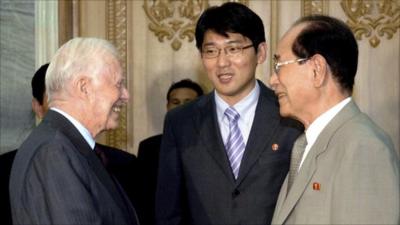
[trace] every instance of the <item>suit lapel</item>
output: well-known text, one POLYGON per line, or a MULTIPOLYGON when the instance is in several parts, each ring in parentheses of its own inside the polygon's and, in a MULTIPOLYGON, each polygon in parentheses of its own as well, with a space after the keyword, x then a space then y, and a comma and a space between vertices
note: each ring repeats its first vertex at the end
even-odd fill
POLYGON ((57 126, 62 133, 67 137, 68 137, 77 150, 85 157, 93 169, 93 171, 99 179, 108 190, 112 196, 116 199, 117 204, 119 204, 121 211, 127 208, 123 203, 124 201, 121 194, 118 190, 110 175, 106 170, 100 160, 91 148, 84 138, 73 124, 67 119, 63 116, 57 112, 50 110, 49 111, 46 116, 52 122, 53 126, 57 126))
POLYGON ((279 211, 279 218, 283 219, 277 223, 283 223, 288 216, 303 193, 307 187, 308 184, 316 170, 316 154, 315 156, 316 151, 311 151, 315 149, 314 146, 310 151, 307 156, 306 160, 304 161, 300 171, 295 180, 290 191, 287 190, 288 186, 287 177, 283 186, 281 192, 284 191, 285 195, 279 196, 285 199, 279 211), (286 200, 285 198, 286 195, 286 200))
MULTIPOLYGON (((227 177, 234 182, 234 178, 231 169, 230 164, 227 157, 224 145, 222 139, 218 122, 215 103, 214 96, 214 91, 198 102, 198 112, 194 118, 195 120, 195 125, 198 129, 198 134, 201 140, 204 147, 213 158, 220 167, 227 177)), ((203 148, 203 145, 198 147, 203 148)))
MULTIPOLYGON (((285 223, 284 222, 291 212, 300 198, 303 193, 307 188, 312 188, 308 185, 318 167, 318 156, 324 153, 327 149, 330 141, 336 132, 342 126, 350 119, 360 113, 360 111, 353 101, 350 101, 328 124, 322 131, 319 135, 316 141, 310 150, 306 158, 301 167, 298 175, 292 186, 291 190, 287 194, 286 198, 281 205, 277 205, 278 214, 277 224, 285 223)), ((287 188, 287 178, 282 188, 281 193, 283 190, 286 194, 287 188)))
POLYGON ((279 124, 280 119, 279 114, 279 109, 272 93, 268 93, 266 87, 260 82, 258 82, 260 87, 260 94, 257 105, 254 119, 247 143, 243 158, 241 164, 239 172, 239 176, 237 182, 237 186, 241 183, 250 171, 255 162, 257 161, 261 153, 267 148, 271 138, 274 134, 279 124))

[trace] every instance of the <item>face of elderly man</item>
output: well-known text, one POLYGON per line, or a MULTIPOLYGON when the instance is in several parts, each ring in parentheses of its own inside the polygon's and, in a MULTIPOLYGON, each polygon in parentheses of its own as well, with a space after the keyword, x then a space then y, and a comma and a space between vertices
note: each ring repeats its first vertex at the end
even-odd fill
POLYGON ((274 55, 274 64, 280 65, 278 70, 273 73, 270 79, 271 86, 279 100, 280 108, 280 114, 285 117, 289 116, 297 119, 301 121, 309 116, 308 111, 312 105, 316 105, 317 93, 313 83, 313 68, 310 63, 311 59, 298 59, 294 54, 292 50, 292 46, 295 39, 304 28, 306 24, 301 24, 296 26, 287 32, 279 42, 277 46, 276 52, 274 55))
POLYGON ((101 131, 117 128, 119 115, 122 106, 127 103, 129 99, 129 95, 124 85, 123 70, 120 63, 117 50, 108 42, 104 40, 93 38, 74 38, 66 43, 57 51, 50 64, 46 76, 46 90, 48 94, 49 102, 49 106, 62 111, 68 114, 84 126, 90 133, 92 137, 96 137, 101 131))
POLYGON ((93 113, 93 119, 96 125, 97 130, 101 131, 106 130, 113 129, 117 128, 119 119, 119 114, 123 105, 126 104, 129 99, 129 95, 127 90, 124 84, 123 72, 119 61, 112 56, 106 56, 106 62, 102 69, 100 70, 98 76, 94 77, 93 88, 94 89, 92 98, 90 98, 91 105, 93 113))

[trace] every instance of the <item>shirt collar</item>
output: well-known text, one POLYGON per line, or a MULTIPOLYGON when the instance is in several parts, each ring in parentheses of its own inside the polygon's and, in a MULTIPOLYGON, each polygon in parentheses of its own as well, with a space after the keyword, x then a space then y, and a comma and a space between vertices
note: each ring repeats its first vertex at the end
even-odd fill
POLYGON ((340 111, 343 108, 351 101, 351 97, 348 97, 340 102, 330 109, 319 116, 315 121, 311 123, 309 127, 305 132, 307 140, 308 146, 312 146, 318 137, 319 135, 326 126, 340 111))
MULTIPOLYGON (((260 89, 259 85, 257 81, 255 81, 255 86, 249 94, 234 105, 233 106, 238 113, 240 114, 240 118, 246 121, 244 122, 247 123, 246 119, 247 120, 251 118, 250 116, 246 116, 251 112, 251 106, 257 105, 258 99, 260 93, 260 89)), ((214 89, 215 95, 214 93, 216 103, 217 113, 219 120, 223 121, 225 117, 224 114, 225 110, 229 107, 229 104, 224 101, 214 89)))
POLYGON ((94 149, 95 144, 95 140, 94 139, 91 135, 89 131, 77 120, 65 112, 57 108, 53 107, 52 107, 49 109, 57 112, 61 114, 65 117, 77 128, 80 133, 84 138, 91 148, 94 149))

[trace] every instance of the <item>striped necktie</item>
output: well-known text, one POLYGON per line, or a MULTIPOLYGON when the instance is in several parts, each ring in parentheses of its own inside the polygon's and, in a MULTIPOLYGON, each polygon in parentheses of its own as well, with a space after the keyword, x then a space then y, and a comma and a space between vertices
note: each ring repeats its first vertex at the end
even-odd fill
POLYGON ((240 115, 233 107, 230 107, 225 110, 224 115, 226 116, 229 121, 229 132, 227 141, 225 145, 225 148, 227 152, 227 156, 228 156, 235 179, 237 179, 242 158, 244 153, 245 147, 245 145, 242 134, 238 125, 238 122, 240 115))

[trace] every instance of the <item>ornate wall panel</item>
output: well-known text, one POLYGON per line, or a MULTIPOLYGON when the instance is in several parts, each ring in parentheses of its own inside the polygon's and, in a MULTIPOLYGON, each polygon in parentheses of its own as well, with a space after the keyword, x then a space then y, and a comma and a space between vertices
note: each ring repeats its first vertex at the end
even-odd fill
MULTIPOLYGON (((170 0, 144 0, 143 8, 149 21, 148 27, 157 37, 160 42, 169 41, 173 50, 178 51, 181 47, 184 41, 192 42, 194 40, 195 26, 200 15, 205 9, 209 7, 209 0, 186 0, 182 1, 170 0)), ((238 2, 247 5, 249 4, 249 0, 226 0, 222 2, 238 2)))
POLYGON ((187 39, 188 42, 192 42, 194 38, 195 24, 201 13, 204 9, 208 8, 208 0, 199 0, 195 1, 191 0, 182 1, 168 0, 144 0, 143 8, 149 20, 148 28, 157 36, 159 41, 163 43, 166 38, 170 43, 172 49, 176 51, 180 49, 184 40, 187 39))
MULTIPOLYGON (((359 56, 358 69, 355 82, 353 97, 359 105, 362 111, 366 113, 391 136, 396 149, 400 152, 400 70, 400 32, 394 32, 393 37, 389 39, 385 36, 381 37, 376 33, 382 26, 377 23, 373 31, 367 24, 365 31, 370 30, 372 34, 370 38, 364 36, 358 41, 359 51, 359 56), (372 46, 369 39, 374 36, 375 35, 380 39, 380 43, 375 47, 372 46)), ((365 14, 366 17, 360 17, 355 27, 359 27, 365 22, 364 19, 370 17, 370 22, 377 19, 379 15, 378 5, 386 2, 378 0, 372 1, 346 1, 346 4, 352 2, 352 6, 351 10, 357 11, 361 3, 363 4, 368 3, 370 13, 365 14)), ((330 5, 330 15, 337 17, 346 22, 351 20, 342 5, 343 1, 333 1, 330 5)), ((399 15, 395 13, 382 17, 379 23, 388 20, 398 19, 399 15)), ((354 34, 357 36, 357 32, 353 29, 354 34)), ((398 0, 397 5, 400 3, 398 0)))
POLYGON ((362 41, 362 37, 368 38, 369 43, 374 48, 378 46, 382 38, 392 39, 393 35, 400 29, 400 1, 396 0, 382 0, 378 1, 364 0, 342 0, 340 3, 345 13, 348 18, 347 23, 352 29, 357 39, 362 41))
POLYGON ((35 68, 38 68, 42 65, 50 61, 59 46, 59 32, 58 15, 57 11, 59 6, 58 7, 58 2, 52 1, 37 1, 35 4, 35 45, 37 46, 35 49, 35 68))
MULTIPOLYGON (((127 53, 127 2, 124 0, 108 0, 107 3, 107 39, 111 41, 116 47, 120 53, 122 66, 124 71, 126 71, 127 53)), ((119 126, 117 129, 107 132, 106 139, 106 144, 122 149, 127 149, 127 108, 126 106, 121 109, 119 121, 119 126)), ((125 80, 128 79, 125 72, 125 80)))
POLYGON ((311 15, 314 14, 322 14, 327 15, 329 11, 329 1, 327 0, 302 0, 302 15, 305 16, 311 15))
MULTIPOLYGON (((86 0, 80 2, 79 28, 81 36, 96 36, 110 39, 118 48, 122 54, 127 74, 127 84, 131 97, 130 103, 123 113, 120 129, 107 134, 102 141, 135 153, 139 142, 145 138, 162 132, 163 121, 166 110, 165 94, 171 83, 184 78, 190 78, 198 82, 208 91, 212 89, 204 70, 198 53, 193 40, 193 22, 207 2, 208 6, 219 5, 227 0, 200 0, 164 1, 172 4, 162 6, 161 1, 134 0, 136 1, 86 0), (157 34, 158 30, 165 33, 161 39, 157 34), (186 25, 186 32, 181 33, 186 25)), ((368 114, 391 135, 398 150, 400 145, 399 103, 400 69, 399 63, 400 55, 400 37, 397 25, 389 28, 379 25, 373 31, 371 37, 366 37, 364 33, 359 43, 360 54, 359 67, 356 81, 354 98, 363 110, 368 114), (378 48, 372 48, 368 40, 375 35, 380 41, 378 48), (388 38, 388 31, 397 29, 392 34, 392 39, 388 38), (379 37, 379 31, 384 34, 379 37)), ((301 16, 319 13, 331 15, 346 21, 350 19, 343 8, 340 1, 333 1, 323 0, 317 1, 303 0, 299 1, 287 0, 271 1, 250 0, 241 2, 246 4, 258 14, 264 22, 269 54, 268 61, 257 68, 257 77, 268 85, 270 70, 270 60, 278 40, 290 26, 296 20, 301 16)), ((378 23, 392 19, 398 19, 397 8, 392 5, 391 11, 381 5, 385 18, 378 23)), ((387 1, 371 1, 375 6, 375 10, 379 13, 379 4, 387 1)), ((374 13, 372 18, 379 18, 374 13)), ((354 22, 359 25, 361 20, 354 22)))

